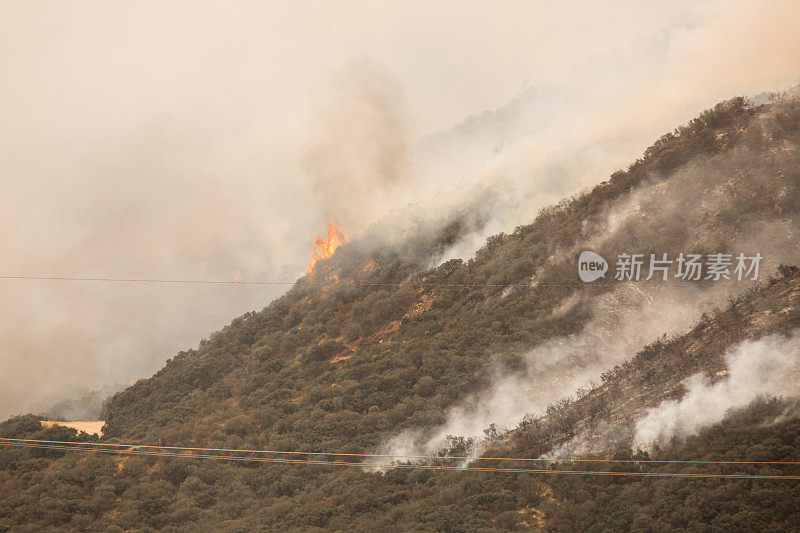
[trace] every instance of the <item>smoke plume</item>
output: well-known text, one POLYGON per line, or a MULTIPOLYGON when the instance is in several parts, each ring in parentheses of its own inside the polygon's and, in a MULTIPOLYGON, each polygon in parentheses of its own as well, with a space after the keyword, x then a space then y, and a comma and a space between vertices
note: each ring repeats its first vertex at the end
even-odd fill
POLYGON ((542 415, 547 407, 565 397, 570 397, 580 388, 599 382, 604 371, 629 358, 660 335, 675 335, 689 328, 703 313, 724 302, 728 292, 722 287, 701 290, 691 287, 672 287, 641 291, 634 288, 625 288, 600 298, 592 304, 594 317, 579 334, 552 339, 530 350, 525 357, 523 372, 513 373, 498 370, 494 375, 490 387, 454 408, 443 425, 432 430, 413 429, 402 432, 383 445, 378 453, 406 456, 435 454, 448 444, 447 436, 461 436, 472 439, 480 446, 486 437, 485 431, 493 423, 500 432, 513 429, 528 415, 542 415))
POLYGON ((726 375, 714 381, 704 374, 696 374, 687 379, 684 384, 686 391, 680 400, 666 400, 656 407, 648 410, 645 416, 637 422, 633 449, 650 450, 655 445, 666 445, 674 437, 684 438, 696 434, 702 428, 721 421, 730 410, 745 406, 760 396, 793 397, 800 394, 800 330, 795 330, 791 336, 774 335, 758 340, 749 340, 732 349, 725 357, 727 369, 726 375))
MULTIPOLYGON (((656 176, 611 205, 596 219, 583 221, 583 238, 570 250, 556 250, 550 259, 553 264, 574 262, 580 250, 594 249, 610 260, 622 253, 666 253, 674 259, 680 252, 715 251, 763 255, 759 279, 772 275, 780 263, 796 264, 800 259, 796 236, 800 230, 800 168, 796 165, 793 148, 773 151, 767 159, 745 144, 715 157, 698 157, 666 176, 656 176)), ((434 453, 447 444, 447 436, 462 436, 480 443, 484 438, 484 430, 494 423, 501 429, 513 429, 527 414, 542 415, 546 407, 598 378, 602 372, 631 356, 661 335, 683 333, 703 314, 723 307, 727 299, 744 291, 752 284, 734 280, 700 284, 672 280, 634 283, 587 305, 593 318, 578 335, 548 341, 532 349, 525 359, 523 372, 497 371, 489 389, 468 398, 450 413, 445 424, 433 430, 407 430, 387 441, 382 452, 398 455, 422 455, 434 453)), ((561 302, 561 309, 583 304, 579 294, 561 302)))
POLYGON ((335 73, 318 96, 313 109, 316 123, 312 136, 317 142, 309 147, 304 159, 304 166, 310 187, 317 200, 318 208, 323 217, 331 219, 338 218, 345 227, 362 230, 363 221, 371 221, 381 216, 392 202, 392 197, 408 175, 409 149, 408 114, 403 101, 401 88, 383 66, 374 62, 363 61, 349 64, 343 69, 335 73))

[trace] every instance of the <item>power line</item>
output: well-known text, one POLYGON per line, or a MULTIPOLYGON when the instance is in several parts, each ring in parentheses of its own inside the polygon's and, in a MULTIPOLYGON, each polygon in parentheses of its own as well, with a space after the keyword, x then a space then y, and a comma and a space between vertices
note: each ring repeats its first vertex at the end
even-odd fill
POLYGON ((61 281, 86 282, 129 283, 172 284, 193 284, 216 285, 292 285, 297 282, 281 281, 256 281, 234 280, 208 280, 186 279, 159 279, 137 278, 90 277, 52 276, 24 276, 2 275, 0 279, 7 280, 61 281))
POLYGON ((77 448, 82 447, 97 449, 104 447, 111 449, 127 448, 141 450, 168 450, 194 452, 238 453, 249 454, 301 455, 392 459, 456 460, 483 461, 508 461, 554 463, 571 463, 575 462, 596 463, 695 464, 717 465, 732 464, 775 465, 800 465, 800 461, 760 461, 738 460, 667 460, 588 458, 566 458, 560 459, 542 458, 496 457, 482 456, 478 457, 464 456, 419 455, 322 452, 309 451, 259 450, 234 449, 149 445, 131 443, 127 444, 119 443, 85 442, 59 441, 36 439, 0 438, 0 445, 7 443, 11 445, 16 443, 27 444, 62 445, 77 448))
MULTIPOLYGON (((286 286, 298 284, 304 286, 325 285, 325 281, 317 282, 301 278, 295 281, 206 280, 190 279, 171 279, 137 278, 93 277, 50 276, 14 275, 0 275, 0 280, 60 281, 77 282, 133 283, 150 284, 189 284, 212 285, 273 285, 286 286)), ((465 283, 435 283, 439 287, 511 287, 515 284, 465 283)), ((365 286, 380 286, 395 287, 407 285, 409 283, 395 282, 362 282, 351 280, 344 282, 336 282, 365 286)), ((531 287, 575 287, 579 284, 536 284, 531 287)), ((419 281, 426 284, 425 280, 419 281)))
POLYGON ((556 475, 593 475, 604 476, 693 478, 785 480, 800 480, 800 475, 772 474, 742 474, 654 472, 595 471, 589 470, 564 470, 492 467, 474 467, 463 465, 444 465, 393 463, 374 464, 312 459, 301 459, 258 457, 239 457, 223 455, 177 453, 140 450, 131 450, 88 448, 58 445, 46 445, 31 443, 1 443, 7 446, 103 453, 194 459, 222 460, 246 462, 297 464, 367 468, 402 468, 457 471, 502 473, 522 473, 556 475))

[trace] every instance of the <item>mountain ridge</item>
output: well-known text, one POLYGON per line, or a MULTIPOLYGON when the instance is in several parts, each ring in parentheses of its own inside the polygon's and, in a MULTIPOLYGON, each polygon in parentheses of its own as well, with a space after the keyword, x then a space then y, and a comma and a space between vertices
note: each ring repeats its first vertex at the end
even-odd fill
MULTIPOLYGON (((607 279, 586 285, 577 278, 576 252, 586 245, 609 257, 615 252, 750 251, 751 241, 771 246, 767 272, 796 259, 792 237, 800 211, 800 171, 796 156, 800 140, 800 110, 795 99, 750 107, 742 97, 722 103, 657 141, 639 160, 587 192, 542 210, 534 222, 492 237, 469 261, 449 260, 433 268, 424 267, 482 222, 481 210, 468 207, 431 232, 426 225, 407 227, 395 239, 354 241, 339 248, 314 278, 304 278, 263 310, 241 316, 194 349, 180 352, 154 375, 115 395, 105 408, 105 442, 341 453, 368 453, 403 431, 436 432, 458 407, 492 393, 497 374, 521 376, 523 382, 535 373, 536 345, 621 336, 622 320, 642 329, 611 358, 592 357, 593 345, 555 362, 564 376, 580 378, 582 365, 612 365, 603 385, 524 420, 517 430, 488 432, 484 448, 471 448, 466 439, 447 441, 465 452, 495 454, 497 449, 536 458, 592 427, 580 412, 629 376, 630 399, 661 356, 672 365, 646 379, 661 379, 661 389, 629 410, 612 398, 604 404, 628 424, 647 407, 679 394, 679 381, 696 371, 719 372, 723 350, 738 339, 786 331, 798 325, 798 274, 784 265, 781 278, 765 285, 701 282, 688 289, 679 282, 626 284, 607 279), (632 311, 605 325, 603 312, 628 306, 632 311), (686 333, 682 328, 707 307, 710 317, 686 333), (661 325, 657 315, 674 307, 680 319, 661 325), (703 201, 661 201, 680 191, 703 201), (674 355, 694 349, 701 364, 674 355), (729 309, 715 313, 729 295, 735 300, 729 309), (666 330, 677 337, 652 343, 666 330), (717 347, 698 351, 692 342, 717 347), (662 292, 673 293, 675 302, 661 297, 662 292), (630 367, 621 362, 638 353, 630 367)), ((134 457, 118 458, 0 449, 1 502, 0 528, 133 528, 143 520, 152 528, 180 531, 203 525, 229 531, 253 529, 341 530, 409 529, 455 531, 544 527, 556 530, 604 524, 591 521, 592 497, 571 497, 572 481, 546 481, 523 474, 515 476, 399 469, 383 472, 333 471, 314 465, 246 465, 134 457), (582 508, 580 518, 569 518, 571 508, 582 508), (60 493, 58 505, 48 491, 60 493)), ((0 435, 58 440, 87 439, 62 428, 41 429, 34 417, 18 417, 0 424, 0 435)), ((656 512, 639 503, 595 517, 619 529, 637 523, 631 512, 656 512)), ((744 416, 768 418, 778 407, 767 402, 744 416)), ((769 452, 779 457, 793 452, 792 444, 784 442, 769 452)), ((599 494, 625 488, 597 484, 599 494)), ((679 519, 664 512, 664 524, 681 524, 679 519)), ((796 515, 791 510, 781 513, 785 524, 796 515)), ((780 428, 795 427, 793 414, 780 428)), ((791 490, 774 501, 791 501, 791 490)), ((602 448, 620 452, 617 441, 602 448)), ((710 431, 695 439, 720 438, 710 431)), ((717 484, 723 491, 742 484, 717 484)))

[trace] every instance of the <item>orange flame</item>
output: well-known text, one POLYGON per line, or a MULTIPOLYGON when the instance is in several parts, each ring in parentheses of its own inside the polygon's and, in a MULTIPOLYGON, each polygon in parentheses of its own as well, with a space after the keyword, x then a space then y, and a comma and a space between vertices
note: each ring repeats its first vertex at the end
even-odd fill
POLYGON ((330 258, 339 246, 347 243, 347 239, 343 233, 338 227, 338 223, 334 220, 328 224, 327 239, 319 237, 315 238, 313 242, 312 257, 311 262, 307 265, 306 270, 309 275, 316 274, 316 266, 319 261, 330 258))

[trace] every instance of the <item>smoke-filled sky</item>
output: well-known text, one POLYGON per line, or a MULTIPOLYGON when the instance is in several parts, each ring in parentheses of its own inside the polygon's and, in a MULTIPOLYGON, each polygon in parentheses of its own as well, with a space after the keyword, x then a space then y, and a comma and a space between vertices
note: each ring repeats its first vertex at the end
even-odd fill
MULTIPOLYGON (((638 156, 656 137, 721 99, 787 87, 800 79, 800 5, 792 1, 660 2, 235 2, 54 2, 0 1, 0 275, 23 275, 187 279, 295 280, 309 257, 311 237, 322 234, 329 219, 338 217, 347 235, 357 235, 370 223, 412 202, 431 209, 443 198, 467 197, 473 186, 499 182, 525 202, 501 212, 486 231, 502 230, 528 221, 538 208, 600 181, 638 156)), ((0 280, 0 418, 77 393, 80 389, 110 389, 152 372, 177 350, 187 348, 243 312, 264 307, 283 287, 109 284, 0 280)))

